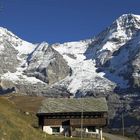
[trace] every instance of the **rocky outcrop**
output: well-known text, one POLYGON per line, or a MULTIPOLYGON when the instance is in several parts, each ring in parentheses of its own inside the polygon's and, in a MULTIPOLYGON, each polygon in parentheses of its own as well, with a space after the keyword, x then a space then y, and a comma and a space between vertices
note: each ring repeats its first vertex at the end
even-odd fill
POLYGON ((66 62, 61 55, 50 46, 47 44, 41 43, 34 52, 29 56, 27 60, 28 60, 28 67, 25 71, 25 73, 29 76, 33 76, 50 85, 63 79, 70 74, 70 69, 66 62))
POLYGON ((16 69, 19 64, 20 61, 19 61, 17 57, 18 51, 14 49, 14 48, 11 44, 6 41, 4 41, 4 42, 0 44, 1 48, 3 45, 3 49, 1 53, 0 51, 0 74, 3 74, 9 72, 16 72, 16 69))
POLYGON ((138 50, 136 57, 135 55, 135 59, 132 61, 133 71, 132 75, 133 83, 132 83, 134 88, 138 88, 139 90, 140 86, 140 53, 138 50))

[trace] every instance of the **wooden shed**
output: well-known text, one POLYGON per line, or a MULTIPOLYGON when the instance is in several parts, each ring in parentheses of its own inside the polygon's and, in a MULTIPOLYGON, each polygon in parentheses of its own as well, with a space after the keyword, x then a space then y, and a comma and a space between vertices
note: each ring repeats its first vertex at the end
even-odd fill
POLYGON ((107 116, 108 110, 107 103, 105 98, 95 98, 92 97, 88 98, 72 98, 74 99, 68 98, 50 98, 43 101, 41 106, 37 114, 38 119, 39 121, 39 125, 42 129, 45 132, 49 134, 60 134, 60 133, 68 136, 72 136, 75 129, 79 129, 82 132, 90 133, 98 135, 100 135, 100 136, 102 140, 102 127, 106 126, 108 121, 107 122, 108 114, 107 116))

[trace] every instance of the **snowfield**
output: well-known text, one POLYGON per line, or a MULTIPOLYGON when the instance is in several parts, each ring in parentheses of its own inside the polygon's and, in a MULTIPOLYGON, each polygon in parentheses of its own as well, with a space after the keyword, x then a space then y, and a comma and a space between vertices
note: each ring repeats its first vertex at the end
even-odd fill
MULTIPOLYGON (((15 83, 22 81, 32 84, 38 83, 47 84, 41 78, 47 77, 50 71, 52 79, 55 75, 57 78, 57 70, 55 70, 56 66, 58 67, 62 60, 57 62, 56 59, 58 54, 54 53, 54 50, 58 52, 67 63, 68 67, 71 69, 71 73, 63 79, 59 80, 50 87, 62 85, 66 87, 69 92, 75 94, 78 90, 86 92, 91 91, 113 91, 115 87, 125 89, 130 87, 130 82, 128 77, 132 75, 140 75, 137 73, 132 73, 132 66, 136 65, 137 60, 133 65, 133 61, 138 54, 140 45, 140 16, 136 15, 128 14, 124 14, 115 21, 107 28, 93 39, 84 40, 75 42, 69 42, 62 44, 56 44, 50 45, 45 42, 38 44, 33 44, 25 41, 21 39, 6 29, 1 27, 0 30, 0 55, 6 53, 5 48, 11 47, 13 50, 18 62, 18 67, 16 67, 16 71, 10 70, 6 70, 9 72, 1 73, 1 80, 9 80, 15 83), (30 78, 25 72, 26 70, 30 70, 30 78), (49 68, 50 68, 49 72, 44 68, 49 68), (36 76, 31 75, 34 72, 36 76), (48 49, 51 47, 53 49, 48 49)), ((67 69, 66 67, 62 67, 67 69)))

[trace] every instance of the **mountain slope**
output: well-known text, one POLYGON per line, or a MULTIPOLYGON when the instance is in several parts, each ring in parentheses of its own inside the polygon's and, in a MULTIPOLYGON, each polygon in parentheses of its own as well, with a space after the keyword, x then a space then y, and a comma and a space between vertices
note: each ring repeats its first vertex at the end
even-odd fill
MULTIPOLYGON (((39 103, 36 103, 36 101, 41 103, 40 98, 41 97, 30 97, 26 96, 22 97, 23 96, 18 97, 14 96, 9 97, 15 99, 7 99, 7 97, 0 97, 0 138, 2 140, 47 140, 45 139, 53 140, 57 140, 55 139, 62 140, 68 140, 72 139, 75 140, 79 140, 79 138, 65 138, 62 136, 56 136, 48 135, 43 132, 38 127, 37 129, 38 125, 37 122, 35 122, 37 118, 36 118, 34 110, 37 106, 35 106, 39 103), (24 102, 23 101, 20 103, 21 98, 32 102, 27 104, 24 102), (30 112, 24 112, 24 108, 25 109, 25 111, 29 110, 30 112), (23 106, 24 104, 26 106, 24 107, 23 106), (32 114, 30 113, 32 112, 32 114), (22 106, 22 109, 21 107, 22 106)), ((87 140, 91 140, 91 138, 86 138, 87 140)), ((92 140, 94 140, 93 137, 92 140)))
MULTIPOLYGON (((46 43, 37 44, 35 45, 22 40, 6 29, 2 28, 0 28, 0 55, 1 61, 0 59, 1 65, 0 73, 1 89, 1 93, 5 93, 13 91, 18 93, 34 95, 43 95, 47 94, 46 91, 49 87, 48 85, 58 81, 66 77, 69 73, 70 69, 65 61, 62 56, 46 43)), ((47 92, 49 92, 48 89, 47 92)))
POLYGON ((71 93, 75 93, 79 90, 84 90, 84 92, 88 92, 88 90, 93 90, 93 87, 96 92, 100 92, 104 91, 105 87, 108 91, 112 90, 113 85, 109 80, 104 78, 103 75, 105 74, 101 73, 97 73, 96 70, 97 69, 95 66, 96 64, 94 60, 90 59, 86 59, 86 56, 84 55, 91 42, 91 40, 87 40, 87 41, 76 42, 66 43, 61 45, 55 46, 54 44, 53 48, 59 52, 64 58, 68 63, 72 70, 72 75, 63 81, 62 82, 62 86, 63 84, 68 87, 68 89, 71 93), (106 83, 106 86, 104 86, 103 82, 104 83, 106 83), (68 83, 68 84, 64 84, 66 83, 68 83))
POLYGON ((37 78, 46 83, 51 84, 56 82, 60 80, 65 78, 69 73, 70 70, 62 56, 51 47, 47 44, 43 43, 42 44, 41 43, 31 55, 27 58, 28 66, 26 71, 27 75, 33 76, 37 78))
POLYGON ((1 97, 0 100, 0 129, 1 129, 0 133, 0 137, 1 139, 12 140, 28 140, 32 139, 39 140, 37 139, 44 140, 46 139, 42 133, 38 130, 32 127, 30 123, 31 121, 29 116, 27 116, 21 112, 20 111, 13 103, 8 100, 4 98, 1 97))
POLYGON ((97 93, 103 91, 104 93, 112 91, 117 88, 120 89, 124 89, 133 88, 134 83, 131 80, 136 81, 133 75, 133 58, 137 55, 139 48, 139 42, 140 38, 139 34, 140 24, 140 16, 129 14, 125 14, 120 17, 111 25, 98 35, 94 39, 77 42, 66 43, 62 44, 53 45, 53 48, 57 50, 61 54, 62 54, 64 58, 68 63, 68 65, 73 69, 73 74, 69 81, 68 89, 73 93, 84 88, 84 90, 91 90, 97 93))

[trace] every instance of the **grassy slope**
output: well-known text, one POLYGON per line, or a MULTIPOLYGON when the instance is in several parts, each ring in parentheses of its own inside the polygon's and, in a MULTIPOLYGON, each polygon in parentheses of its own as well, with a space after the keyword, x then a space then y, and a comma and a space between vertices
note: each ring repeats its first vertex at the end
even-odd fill
MULTIPOLYGON (((53 136, 47 135, 37 128, 36 128, 38 124, 37 123, 37 119, 36 115, 35 115, 38 109, 38 108, 41 104, 41 101, 45 98, 43 97, 39 97, 21 96, 15 96, 12 95, 8 96, 0 97, 0 140, 47 140, 57 140, 55 139, 62 140, 80 140, 80 138, 66 138, 58 136, 53 136), (30 113, 27 116, 26 112, 30 113)), ((91 140, 91 139, 83 139, 86 140, 91 140)), ((93 140, 94 140, 93 138, 92 139, 93 140)))
POLYGON ((17 108, 23 109, 21 110, 26 111, 34 114, 35 113, 36 113, 40 106, 42 101, 45 97, 40 97, 34 96, 36 97, 32 96, 7 96, 8 99, 13 102, 19 107, 17 108))
MULTIPOLYGON (((47 140, 57 140, 55 139, 62 140, 79 140, 79 138, 65 138, 58 136, 51 136, 47 135, 38 129, 33 127, 36 123, 35 111, 38 107, 38 103, 39 105, 42 99, 33 97, 18 97, 14 98, 4 97, 0 97, 0 140, 47 140), (25 111, 31 112, 30 113, 29 115, 26 115, 25 111), (35 105, 32 104, 35 103, 35 105), (23 108, 23 110, 20 109, 23 108), (35 102, 36 101, 38 102, 35 102)), ((91 139, 86 139, 89 140, 91 139)))
POLYGON ((13 103, 2 97, 0 97, 0 136, 1 140, 2 138, 6 140, 33 140, 31 139, 38 140, 45 140, 44 135, 42 135, 40 131, 38 131, 31 126, 29 122, 30 122, 31 118, 26 115, 19 110, 13 103))
MULTIPOLYGON (((80 138, 66 138, 58 136, 53 136, 47 135, 40 130, 36 128, 38 124, 37 120, 36 113, 44 97, 40 97, 22 96, 18 96, 10 95, 8 96, 0 97, 0 140, 47 140, 57 140, 55 139, 62 140, 80 140, 80 138), (24 112, 29 112, 29 115, 28 115, 24 112)), ((94 140, 93 138, 91 139, 84 139, 87 140, 94 140)))
MULTIPOLYGON (((44 97, 40 97, 22 96, 18 96, 10 95, 8 96, 0 97, 0 140, 47 140, 57 140, 55 139, 62 140, 80 140, 80 138, 66 138, 58 136, 53 136, 47 135, 40 130, 36 128, 38 124, 37 120, 36 113, 44 97), (28 115, 24 112, 29 112, 29 115, 28 115)), ((93 138, 91 139, 84 139, 87 140, 94 140, 93 138)), ((105 139, 108 140, 110 139, 105 139)))

